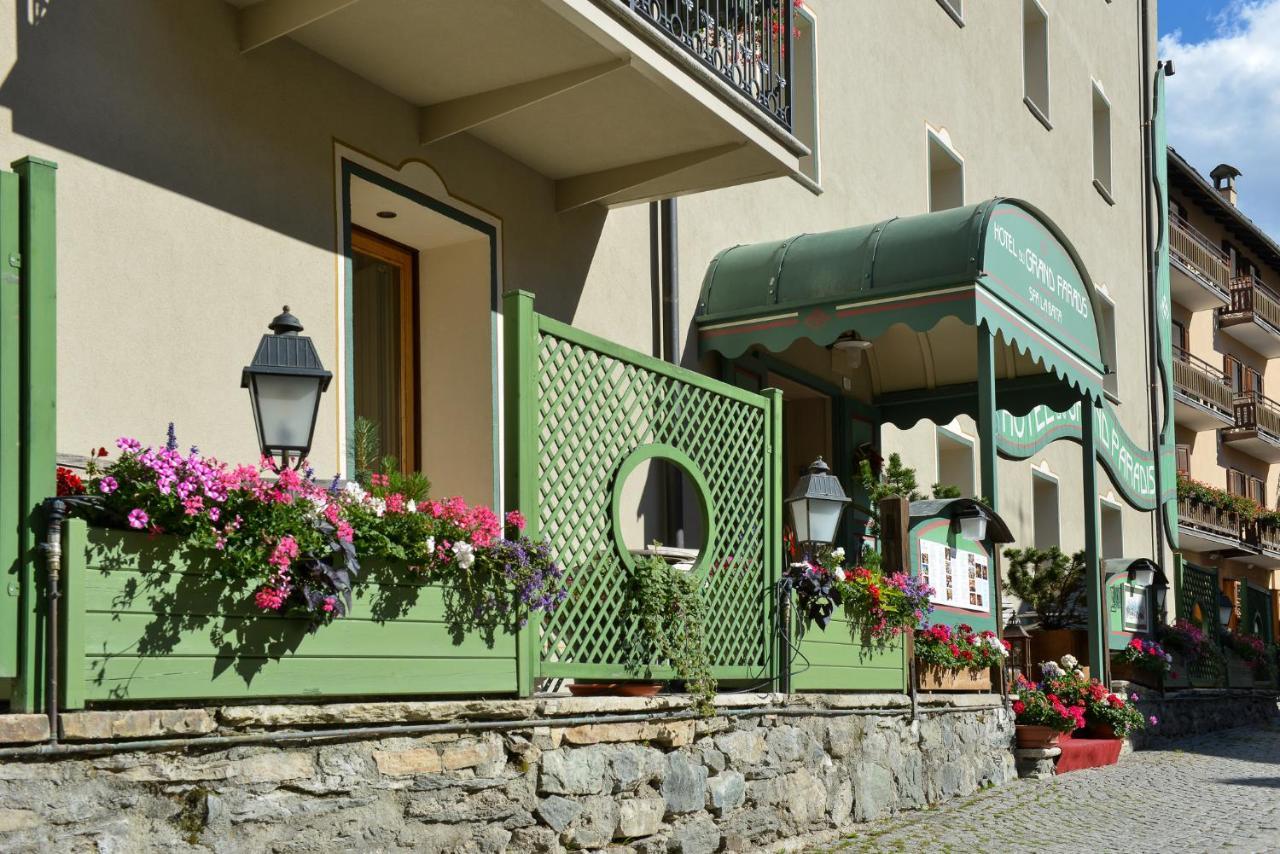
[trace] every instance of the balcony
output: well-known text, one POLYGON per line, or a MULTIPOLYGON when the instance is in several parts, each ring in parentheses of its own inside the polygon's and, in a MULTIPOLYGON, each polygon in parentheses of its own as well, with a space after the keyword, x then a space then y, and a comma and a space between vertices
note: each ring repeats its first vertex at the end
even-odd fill
POLYGON ((1255 275, 1234 277, 1230 281, 1230 305, 1218 310, 1218 326, 1223 333, 1236 339, 1267 359, 1280 358, 1280 298, 1255 275))
POLYGON ((1235 394, 1234 399, 1235 426, 1223 429, 1221 435, 1223 442, 1268 463, 1280 462, 1280 404, 1256 392, 1250 391, 1235 394))
POLYGON ((1219 369, 1178 347, 1174 347, 1173 378, 1175 405, 1175 420, 1178 425, 1197 431, 1235 426, 1234 396, 1225 376, 1219 369))
POLYGON ((241 52, 267 51, 274 40, 289 38, 416 107, 419 141, 423 146, 443 144, 466 133, 554 181, 554 207, 563 212, 594 203, 618 205, 785 176, 810 184, 800 163, 810 150, 791 133, 793 108, 799 116, 812 105, 796 102, 790 67, 796 62, 791 2, 781 0, 403 0, 227 0, 238 9, 241 52))
POLYGON ((1207 237, 1180 218, 1171 215, 1170 222, 1171 293, 1173 301, 1193 311, 1222 307, 1230 304, 1230 277, 1229 258, 1207 237))
POLYGON ((1225 553, 1234 556, 1252 553, 1244 546, 1245 532, 1240 514, 1186 498, 1178 498, 1179 518, 1179 536, 1180 548, 1193 551, 1225 553))
POLYGON ((1255 521, 1249 523, 1246 528, 1246 541, 1257 553, 1237 558, 1244 563, 1270 569, 1280 568, 1280 526, 1270 522, 1255 521))

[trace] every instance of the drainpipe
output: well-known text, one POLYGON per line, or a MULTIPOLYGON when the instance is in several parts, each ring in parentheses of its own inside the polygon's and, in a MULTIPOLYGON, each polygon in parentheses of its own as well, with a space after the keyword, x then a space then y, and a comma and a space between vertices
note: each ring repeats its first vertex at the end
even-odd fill
POLYGON ((45 697, 50 735, 50 744, 56 744, 58 739, 58 691, 59 650, 58 646, 59 626, 59 608, 61 573, 61 553, 62 523, 65 517, 65 504, 62 500, 54 499, 47 502, 49 510, 46 540, 42 547, 46 560, 47 578, 46 587, 47 609, 46 632, 47 641, 45 697))
MULTIPOLYGON (((1160 373, 1158 299, 1156 241, 1151 204, 1152 193, 1155 189, 1154 144, 1152 109, 1152 88, 1155 80, 1148 78, 1150 51, 1149 25, 1150 17, 1148 0, 1140 0, 1139 8, 1140 48, 1140 89, 1142 96, 1142 135, 1143 147, 1142 174, 1144 191, 1141 195, 1145 242, 1144 250, 1147 284, 1148 320, 1151 332, 1148 336, 1149 398, 1151 417, 1151 436, 1157 495, 1156 522, 1153 531, 1153 552, 1158 566, 1164 573, 1164 507, 1158 502, 1166 484, 1162 484, 1160 459, 1161 439, 1164 418, 1157 419, 1157 413, 1163 413, 1160 373)), ((1163 401, 1165 407, 1171 405, 1171 401, 1163 401)))
MULTIPOLYGON (((681 336, 681 323, 679 306, 678 243, 677 200, 668 198, 658 202, 659 220, 661 313, 662 319, 662 359, 674 365, 679 365, 682 359, 681 336)), ((668 464, 665 488, 667 514, 666 529, 670 543, 677 548, 685 548, 684 500, 682 478, 674 466, 668 464)))

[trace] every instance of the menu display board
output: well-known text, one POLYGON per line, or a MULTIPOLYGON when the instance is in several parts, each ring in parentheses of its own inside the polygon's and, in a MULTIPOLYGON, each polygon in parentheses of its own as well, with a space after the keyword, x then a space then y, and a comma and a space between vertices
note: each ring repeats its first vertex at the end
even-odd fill
POLYGON ((935 605, 945 606, 987 614, 991 612, 990 593, 989 561, 986 555, 954 548, 942 543, 920 540, 919 547, 920 574, 928 578, 929 584, 935 590, 932 600, 935 605))

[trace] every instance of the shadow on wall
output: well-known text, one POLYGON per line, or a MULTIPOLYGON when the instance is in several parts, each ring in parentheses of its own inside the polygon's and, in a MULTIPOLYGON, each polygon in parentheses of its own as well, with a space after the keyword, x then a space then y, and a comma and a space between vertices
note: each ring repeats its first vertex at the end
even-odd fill
MULTIPOLYGON (((75 3, 68 0, 14 0, 17 59, 0 86, 0 105, 12 111, 12 131, 328 251, 334 248, 334 140, 341 141, 392 164, 420 158, 441 174, 454 195, 503 218, 504 255, 513 275, 504 287, 518 286, 539 292, 539 310, 567 320, 573 317, 606 214, 596 205, 562 215, 555 214, 553 182, 465 133, 424 148, 417 143, 417 108, 285 38, 244 55, 239 52, 235 8, 222 0, 125 0, 110 4, 75 3)), ((57 152, 33 150, 28 153, 57 159, 57 152)), ((64 195, 77 191, 63 182, 64 195)))

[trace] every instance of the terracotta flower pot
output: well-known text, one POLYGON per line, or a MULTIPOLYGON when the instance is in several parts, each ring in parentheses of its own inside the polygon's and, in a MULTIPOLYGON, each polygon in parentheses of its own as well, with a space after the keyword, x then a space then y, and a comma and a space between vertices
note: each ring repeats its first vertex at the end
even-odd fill
POLYGON ((620 696, 643 697, 654 696, 660 692, 663 686, 661 682, 631 681, 609 682, 580 682, 576 681, 568 686, 572 696, 620 696))
POLYGON ((1090 738, 1103 739, 1116 739, 1121 737, 1116 733, 1112 725, 1104 722, 1091 722, 1086 729, 1086 733, 1090 738))
POLYGON ((1059 742, 1062 734, 1057 730, 1046 726, 1017 724, 1015 729, 1017 748, 1046 748, 1056 746, 1059 742))

